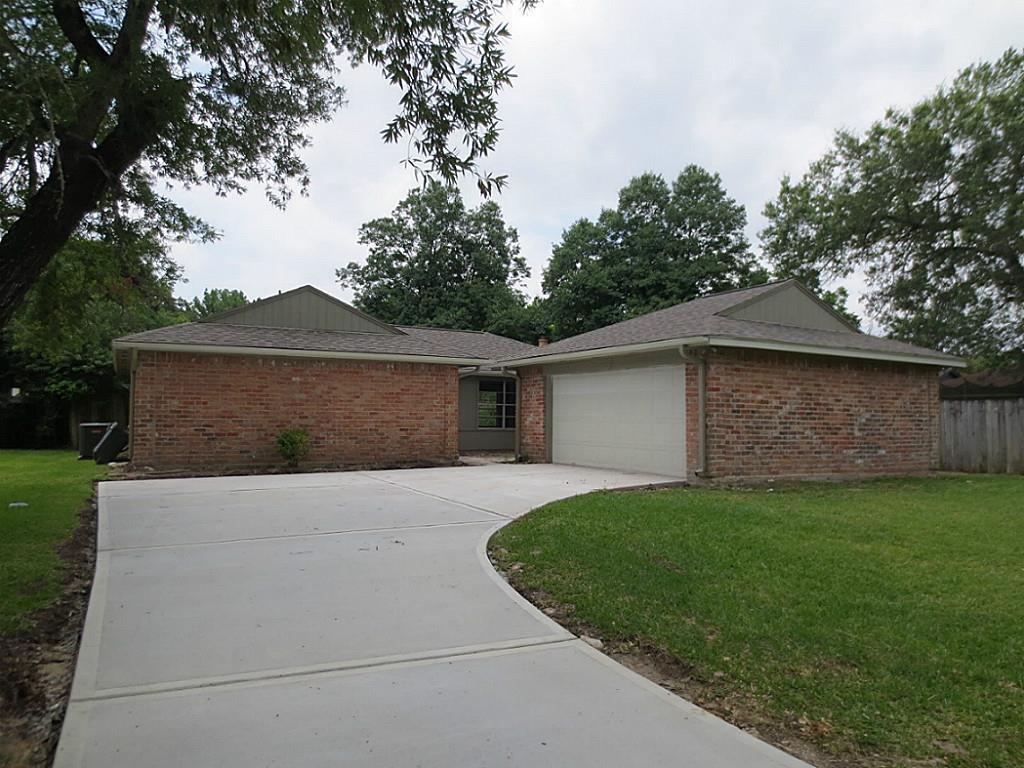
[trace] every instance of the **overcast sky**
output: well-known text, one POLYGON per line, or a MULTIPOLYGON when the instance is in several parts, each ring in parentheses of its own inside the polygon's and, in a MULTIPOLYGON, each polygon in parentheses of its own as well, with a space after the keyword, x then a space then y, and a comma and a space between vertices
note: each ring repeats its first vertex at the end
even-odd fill
MULTIPOLYGON (((552 246, 571 222, 615 205, 618 190, 633 176, 651 170, 671 178, 690 162, 719 173, 729 194, 747 207, 749 236, 756 252, 764 202, 775 197, 783 174, 798 176, 827 149, 836 128, 864 129, 890 105, 911 106, 972 62, 992 59, 1023 40, 1024 4, 1020 0, 969 2, 905 2, 901 0, 828 2, 679 2, 675 0, 547 0, 529 13, 511 12, 508 58, 518 76, 500 98, 503 133, 497 151, 485 161, 487 170, 509 174, 510 185, 498 198, 507 222, 518 229, 522 250, 534 273, 526 289, 535 296, 552 246)), ((366 255, 356 236, 361 223, 387 214, 417 181, 400 163, 405 149, 381 142, 379 132, 396 109, 399 94, 371 67, 345 73, 348 103, 330 123, 313 128, 313 145, 306 154, 312 177, 308 198, 295 198, 283 212, 269 204, 260 189, 220 199, 207 190, 173 191, 172 196, 224 233, 216 244, 176 246, 173 252, 189 279, 177 292, 188 298, 210 287, 238 288, 254 299, 308 283, 346 299, 352 298, 335 283, 334 269, 366 255)), ((467 203, 478 204, 475 187, 464 185, 467 203)))

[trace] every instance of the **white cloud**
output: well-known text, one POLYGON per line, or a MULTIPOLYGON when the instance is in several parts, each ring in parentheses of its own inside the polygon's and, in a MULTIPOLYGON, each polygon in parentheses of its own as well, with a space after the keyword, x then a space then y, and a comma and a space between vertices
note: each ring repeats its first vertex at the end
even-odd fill
MULTIPOLYGON (((836 128, 863 129, 892 105, 911 105, 973 61, 994 58, 1018 41, 1024 25, 1024 4, 1013 2, 917 2, 753 2, 680 3, 669 0, 548 0, 525 15, 510 11, 509 58, 519 77, 501 97, 503 132, 499 149, 486 162, 487 169, 509 174, 510 186, 499 199, 508 222, 519 229, 523 251, 534 271, 529 290, 536 294, 551 245, 569 223, 615 204, 617 191, 633 176, 648 169, 672 177, 690 162, 720 173, 730 194, 747 207, 751 241, 763 225, 760 210, 776 194, 782 174, 797 176, 828 147, 836 128)), ((174 249, 190 281, 180 292, 190 296, 208 287, 236 287, 251 295, 266 295, 308 282, 339 295, 333 269, 366 255, 355 238, 360 223, 388 213, 417 180, 400 165, 404 148, 384 145, 378 134, 396 108, 398 93, 366 66, 344 76, 350 102, 329 124, 316 127, 308 158, 312 181, 309 198, 295 198, 284 213, 271 206, 257 189, 241 197, 220 198, 200 189, 177 197, 225 233, 219 243, 174 249)), ((855 279, 849 285, 859 296, 863 283, 855 279)), ((472 200, 474 187, 467 183, 463 192, 472 200)))

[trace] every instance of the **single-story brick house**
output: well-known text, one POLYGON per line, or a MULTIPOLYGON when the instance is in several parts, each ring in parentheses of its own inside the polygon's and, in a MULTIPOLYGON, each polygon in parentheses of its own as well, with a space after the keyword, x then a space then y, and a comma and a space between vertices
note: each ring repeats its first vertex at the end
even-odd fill
POLYGON ((281 464, 275 439, 284 428, 306 428, 312 437, 311 465, 328 466, 455 462, 461 450, 515 450, 517 383, 513 372, 489 367, 491 360, 532 353, 536 347, 489 333, 388 325, 309 285, 201 320, 125 336, 113 342, 118 370, 131 371, 130 449, 133 465, 161 468, 242 468, 281 464))
POLYGON ((518 372, 522 392, 520 453, 531 460, 649 471, 679 477, 803 476, 924 471, 938 467, 938 374, 944 368, 964 366, 957 358, 917 346, 861 333, 794 279, 704 297, 557 342, 501 364, 518 372))
POLYGON ((938 464, 938 372, 963 362, 938 352, 861 333, 794 280, 708 296, 541 347, 482 333, 387 325, 309 286, 198 322, 149 331, 115 341, 118 365, 132 372, 131 425, 133 463, 154 466, 252 466, 277 462, 274 438, 284 427, 305 426, 313 436, 312 462, 329 465, 453 461, 460 450, 514 448, 523 459, 651 472, 676 477, 785 476, 923 471, 938 464))

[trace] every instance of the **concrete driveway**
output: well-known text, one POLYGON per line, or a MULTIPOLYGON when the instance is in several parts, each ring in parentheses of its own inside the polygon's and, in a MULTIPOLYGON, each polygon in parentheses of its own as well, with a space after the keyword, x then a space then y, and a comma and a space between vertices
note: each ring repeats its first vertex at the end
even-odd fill
POLYGON ((489 566, 483 548, 493 530, 542 503, 595 489, 661 482, 664 478, 553 465, 496 465, 440 469, 103 483, 100 488, 99 557, 71 699, 56 758, 58 768, 140 766, 350 766, 455 768, 465 766, 804 766, 799 762, 630 672, 563 630, 517 595, 489 566))

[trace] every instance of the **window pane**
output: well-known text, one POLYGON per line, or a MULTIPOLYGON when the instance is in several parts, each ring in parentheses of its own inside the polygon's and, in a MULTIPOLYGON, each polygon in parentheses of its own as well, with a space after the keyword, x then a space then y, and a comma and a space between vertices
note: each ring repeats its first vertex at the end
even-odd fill
POLYGON ((500 406, 503 390, 500 381, 490 380, 479 380, 478 384, 477 425, 481 428, 497 428, 500 424, 500 406))
POLYGON ((506 397, 504 407, 504 427, 511 429, 515 428, 516 420, 516 382, 513 380, 508 380, 506 384, 506 397))
POLYGON ((478 426, 491 428, 499 426, 498 416, 499 412, 498 407, 493 404, 481 403, 478 408, 478 426))
POLYGON ((477 418, 477 424, 479 428, 497 428, 514 429, 516 421, 516 382, 512 379, 488 379, 478 381, 477 418))

